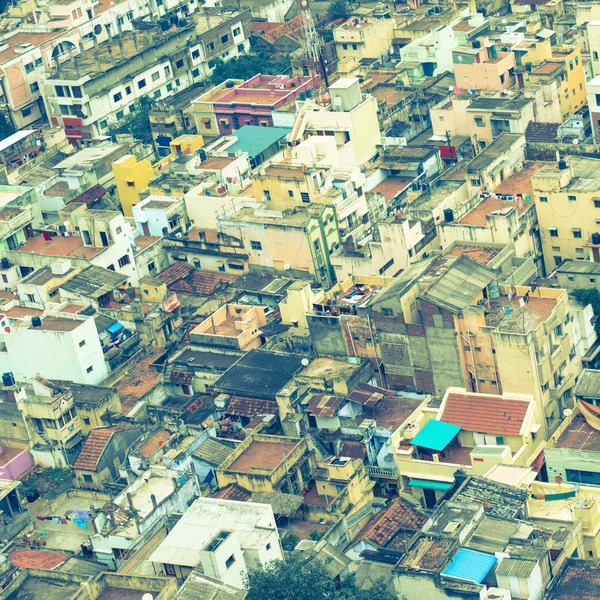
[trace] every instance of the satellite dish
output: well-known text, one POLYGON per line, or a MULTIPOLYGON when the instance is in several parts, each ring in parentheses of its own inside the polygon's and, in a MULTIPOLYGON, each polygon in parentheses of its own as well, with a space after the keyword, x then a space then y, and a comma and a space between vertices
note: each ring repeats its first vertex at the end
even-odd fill
POLYGON ((571 416, 573 412, 572 409, 566 409, 563 411, 563 415, 566 417, 567 417, 571 416))
POLYGON ((306 358, 304 358, 301 360, 301 364, 304 366, 308 366, 310 361, 306 358))
POLYGON ((287 270, 289 270, 291 267, 291 265, 287 263, 284 264, 284 269, 287 270))
POLYGON ((69 225, 69 221, 66 221, 62 224, 66 227, 70 226, 69 225))
POLYGON ((153 600, 153 595, 149 593, 144 593, 142 596, 142 600, 153 600))
POLYGON ((579 143, 579 139, 578 138, 574 138, 572 143, 575 145, 577 145, 579 143))
POLYGON ((555 478, 555 482, 559 485, 561 485, 562 484, 564 480, 563 479, 560 475, 557 475, 555 478))

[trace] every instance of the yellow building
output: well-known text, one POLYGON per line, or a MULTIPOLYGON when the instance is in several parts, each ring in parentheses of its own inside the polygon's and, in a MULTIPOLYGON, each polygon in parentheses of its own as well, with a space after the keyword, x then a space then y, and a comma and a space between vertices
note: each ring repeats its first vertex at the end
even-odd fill
POLYGON ((374 483, 367 474, 362 460, 345 457, 332 457, 328 461, 320 462, 314 482, 303 495, 311 520, 323 519, 330 521, 332 514, 343 514, 349 517, 374 500, 373 488, 374 483))
POLYGON ((378 58, 389 51, 396 21, 391 18, 364 18, 356 16, 352 16, 345 22, 335 28, 333 33, 336 52, 339 60, 354 58, 360 60, 364 58, 378 58))
POLYGON ((582 108, 586 103, 586 80, 583 65, 583 59, 579 48, 558 47, 553 49, 553 59, 562 61, 565 67, 566 75, 566 79, 564 82, 564 88, 563 95, 568 96, 570 107, 570 113, 565 116, 570 116, 582 108))
POLYGON ((251 492, 280 492, 294 494, 299 494, 312 476, 316 468, 316 462, 313 451, 309 450, 306 439, 270 435, 254 434, 245 439, 221 465, 217 471, 217 480, 220 488, 232 484, 236 484, 251 492))
POLYGON ((600 160, 586 157, 571 157, 557 165, 553 163, 540 168, 531 178, 537 212, 545 266, 547 273, 551 272, 565 260, 585 260, 592 251, 595 261, 600 261, 600 245, 592 235, 600 231, 598 223, 600 219, 600 196, 597 190, 600 189, 600 160))
POLYGON ((140 193, 147 189, 148 185, 154 174, 153 167, 147 159, 138 162, 136 158, 132 155, 125 155, 114 163, 112 167, 119 198, 125 217, 133 217, 132 207, 140 202, 140 193))

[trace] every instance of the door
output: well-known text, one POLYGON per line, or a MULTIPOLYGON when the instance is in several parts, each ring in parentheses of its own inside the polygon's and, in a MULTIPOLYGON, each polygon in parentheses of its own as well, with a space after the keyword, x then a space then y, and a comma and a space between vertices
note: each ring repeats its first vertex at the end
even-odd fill
POLYGON ((423 489, 423 493, 425 502, 425 507, 429 509, 433 508, 436 504, 437 499, 436 498, 435 491, 430 489, 423 489))

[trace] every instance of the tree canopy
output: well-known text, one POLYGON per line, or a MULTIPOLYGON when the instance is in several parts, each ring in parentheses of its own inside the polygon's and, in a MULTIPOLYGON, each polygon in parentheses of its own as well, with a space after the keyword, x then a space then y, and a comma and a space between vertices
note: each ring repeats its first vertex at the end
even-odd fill
POLYGON ((0 112, 0 140, 5 138, 13 134, 14 130, 12 126, 6 117, 4 113, 0 112))
POLYGON ((149 117, 149 113, 153 102, 147 97, 143 97, 135 104, 135 111, 126 116, 110 128, 109 132, 111 135, 131 133, 134 138, 148 144, 153 144, 153 139, 149 117))
POLYGON ((342 18, 346 19, 349 15, 348 5, 347 0, 337 0, 329 6, 328 11, 329 16, 336 19, 342 18))
POLYGON ((591 304, 595 318, 596 316, 595 325, 595 330, 597 334, 600 334, 600 293, 595 287, 590 289, 575 289, 569 293, 579 302, 584 305, 591 304))
POLYGON ((286 561, 274 561, 265 566, 249 572, 246 579, 247 600, 317 600, 321 599, 334 600, 397 600, 397 596, 389 590, 385 582, 379 580, 368 590, 362 590, 357 587, 353 577, 349 577, 340 585, 330 578, 322 563, 318 560, 303 556, 290 558, 286 561))
POLYGON ((273 74, 273 69, 268 57, 261 54, 244 54, 226 61, 219 59, 215 60, 215 66, 211 77, 213 85, 217 85, 228 79, 241 79, 246 80, 260 73, 265 74, 273 74))

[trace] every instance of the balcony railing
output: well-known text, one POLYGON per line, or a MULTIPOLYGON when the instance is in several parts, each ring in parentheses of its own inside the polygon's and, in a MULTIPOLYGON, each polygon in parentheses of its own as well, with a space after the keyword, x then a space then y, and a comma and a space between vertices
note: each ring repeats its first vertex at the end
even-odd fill
POLYGON ((390 468, 382 467, 377 466, 365 465, 366 472, 370 477, 375 478, 398 479, 399 475, 398 471, 394 468, 390 468))

